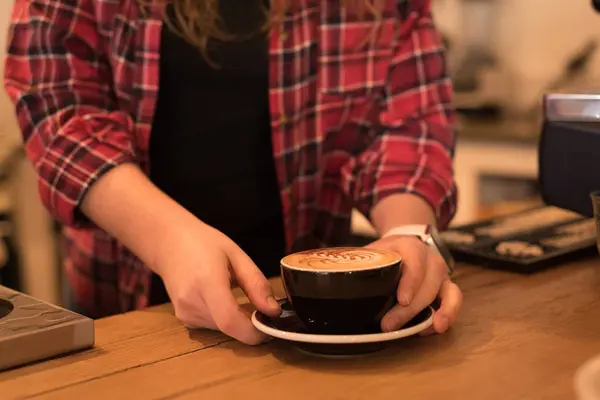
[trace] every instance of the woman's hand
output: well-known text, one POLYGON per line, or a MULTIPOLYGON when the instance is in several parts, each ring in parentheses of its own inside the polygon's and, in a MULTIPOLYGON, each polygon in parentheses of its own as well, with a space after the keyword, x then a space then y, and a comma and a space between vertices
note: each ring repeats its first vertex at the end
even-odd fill
POLYGON ((267 315, 275 317, 281 312, 279 305, 273 296, 269 282, 249 257, 229 238, 217 230, 195 219, 187 228, 181 230, 182 234, 165 247, 164 254, 158 259, 159 263, 156 270, 162 278, 174 307, 177 318, 190 328, 206 328, 220 331, 247 344, 259 344, 267 338, 252 325, 248 311, 240 307, 232 294, 231 287, 233 280, 239 285, 256 308, 267 315))
POLYGON ((403 259, 402 277, 397 292, 398 304, 388 312, 382 321, 382 331, 392 331, 400 328, 439 297, 441 301, 439 309, 435 312, 433 328, 425 333, 443 333, 454 323, 462 306, 462 293, 457 285, 451 281, 448 272, 448 267, 440 255, 416 237, 402 236, 389 236, 374 242, 365 247, 391 250, 400 254, 403 259))
POLYGON ((266 338, 252 326, 248 313, 241 309, 232 294, 231 284, 234 279, 244 291, 255 308, 270 316, 277 316, 281 310, 272 295, 269 283, 253 262, 233 241, 217 230, 203 223, 156 187, 135 164, 123 164, 108 172, 91 187, 82 204, 82 211, 94 222, 115 237, 143 261, 153 271, 162 277, 178 318, 189 327, 217 329, 234 338, 249 344, 258 344, 266 338))

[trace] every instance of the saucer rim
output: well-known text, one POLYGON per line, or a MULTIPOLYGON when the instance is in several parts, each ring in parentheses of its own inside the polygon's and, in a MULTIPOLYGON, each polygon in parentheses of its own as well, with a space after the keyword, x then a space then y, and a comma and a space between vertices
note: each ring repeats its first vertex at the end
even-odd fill
POLYGON ((430 314, 426 319, 418 324, 405 329, 401 329, 390 332, 370 334, 346 335, 325 335, 305 333, 300 333, 284 331, 267 326, 257 319, 258 309, 252 313, 251 320, 256 329, 263 333, 275 338, 296 342, 319 344, 353 344, 376 343, 385 342, 399 339, 414 335, 423 331, 433 325, 433 320, 435 312, 433 306, 428 306, 430 314))

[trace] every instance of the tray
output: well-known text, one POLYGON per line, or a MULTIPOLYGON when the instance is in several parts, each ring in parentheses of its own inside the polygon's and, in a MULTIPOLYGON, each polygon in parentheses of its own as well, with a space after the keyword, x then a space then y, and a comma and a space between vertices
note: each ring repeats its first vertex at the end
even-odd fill
POLYGON ((575 213, 550 206, 541 206, 475 223, 452 228, 441 234, 443 238, 456 260, 477 264, 486 267, 524 273, 533 273, 564 262, 596 253, 596 228, 595 221, 575 213))
POLYGON ((0 371, 49 358, 92 347, 94 343, 94 323, 91 319, 8 288, 0 285, 0 371))

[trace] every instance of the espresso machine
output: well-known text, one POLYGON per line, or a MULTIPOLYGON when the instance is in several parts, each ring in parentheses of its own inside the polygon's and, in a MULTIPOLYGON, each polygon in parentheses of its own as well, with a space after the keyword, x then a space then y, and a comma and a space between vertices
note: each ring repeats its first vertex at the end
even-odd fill
MULTIPOLYGON (((543 122, 539 150, 539 180, 542 196, 545 203, 576 212, 589 217, 594 217, 591 193, 600 190, 600 89, 576 93, 552 93, 544 95, 543 104, 543 122)), ((592 6, 596 12, 600 12, 600 0, 592 0, 592 6)))
MULTIPOLYGON (((547 94, 544 98, 544 116, 539 151, 539 179, 541 194, 545 203, 576 212, 589 217, 594 215, 590 193, 600 190, 600 90, 573 94, 547 94)), ((596 2, 600 8, 600 0, 596 2)))
MULTIPOLYGON (((600 192, 600 84, 597 90, 564 89, 561 93, 550 88, 537 98, 543 101, 538 159, 539 165, 538 182, 544 203, 527 209, 451 227, 441 235, 456 260, 487 268, 502 270, 525 274, 533 274, 548 268, 560 266, 581 257, 596 256, 600 248, 594 214, 593 192, 600 192)), ((593 0, 593 7, 600 12, 600 0, 593 0)), ((507 156, 506 163, 519 162, 507 156)), ((596 208, 600 211, 600 195, 596 202, 596 208)), ((593 69, 587 64, 586 69, 593 69)))

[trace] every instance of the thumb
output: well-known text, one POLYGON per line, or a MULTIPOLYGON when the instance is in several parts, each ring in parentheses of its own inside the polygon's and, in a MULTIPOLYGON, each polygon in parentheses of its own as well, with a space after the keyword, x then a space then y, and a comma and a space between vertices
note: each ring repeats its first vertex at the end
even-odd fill
POLYGON ((280 315, 281 311, 281 307, 275 298, 268 280, 246 253, 236 245, 228 254, 235 278, 239 285, 251 302, 258 310, 267 315, 273 317, 280 315))

